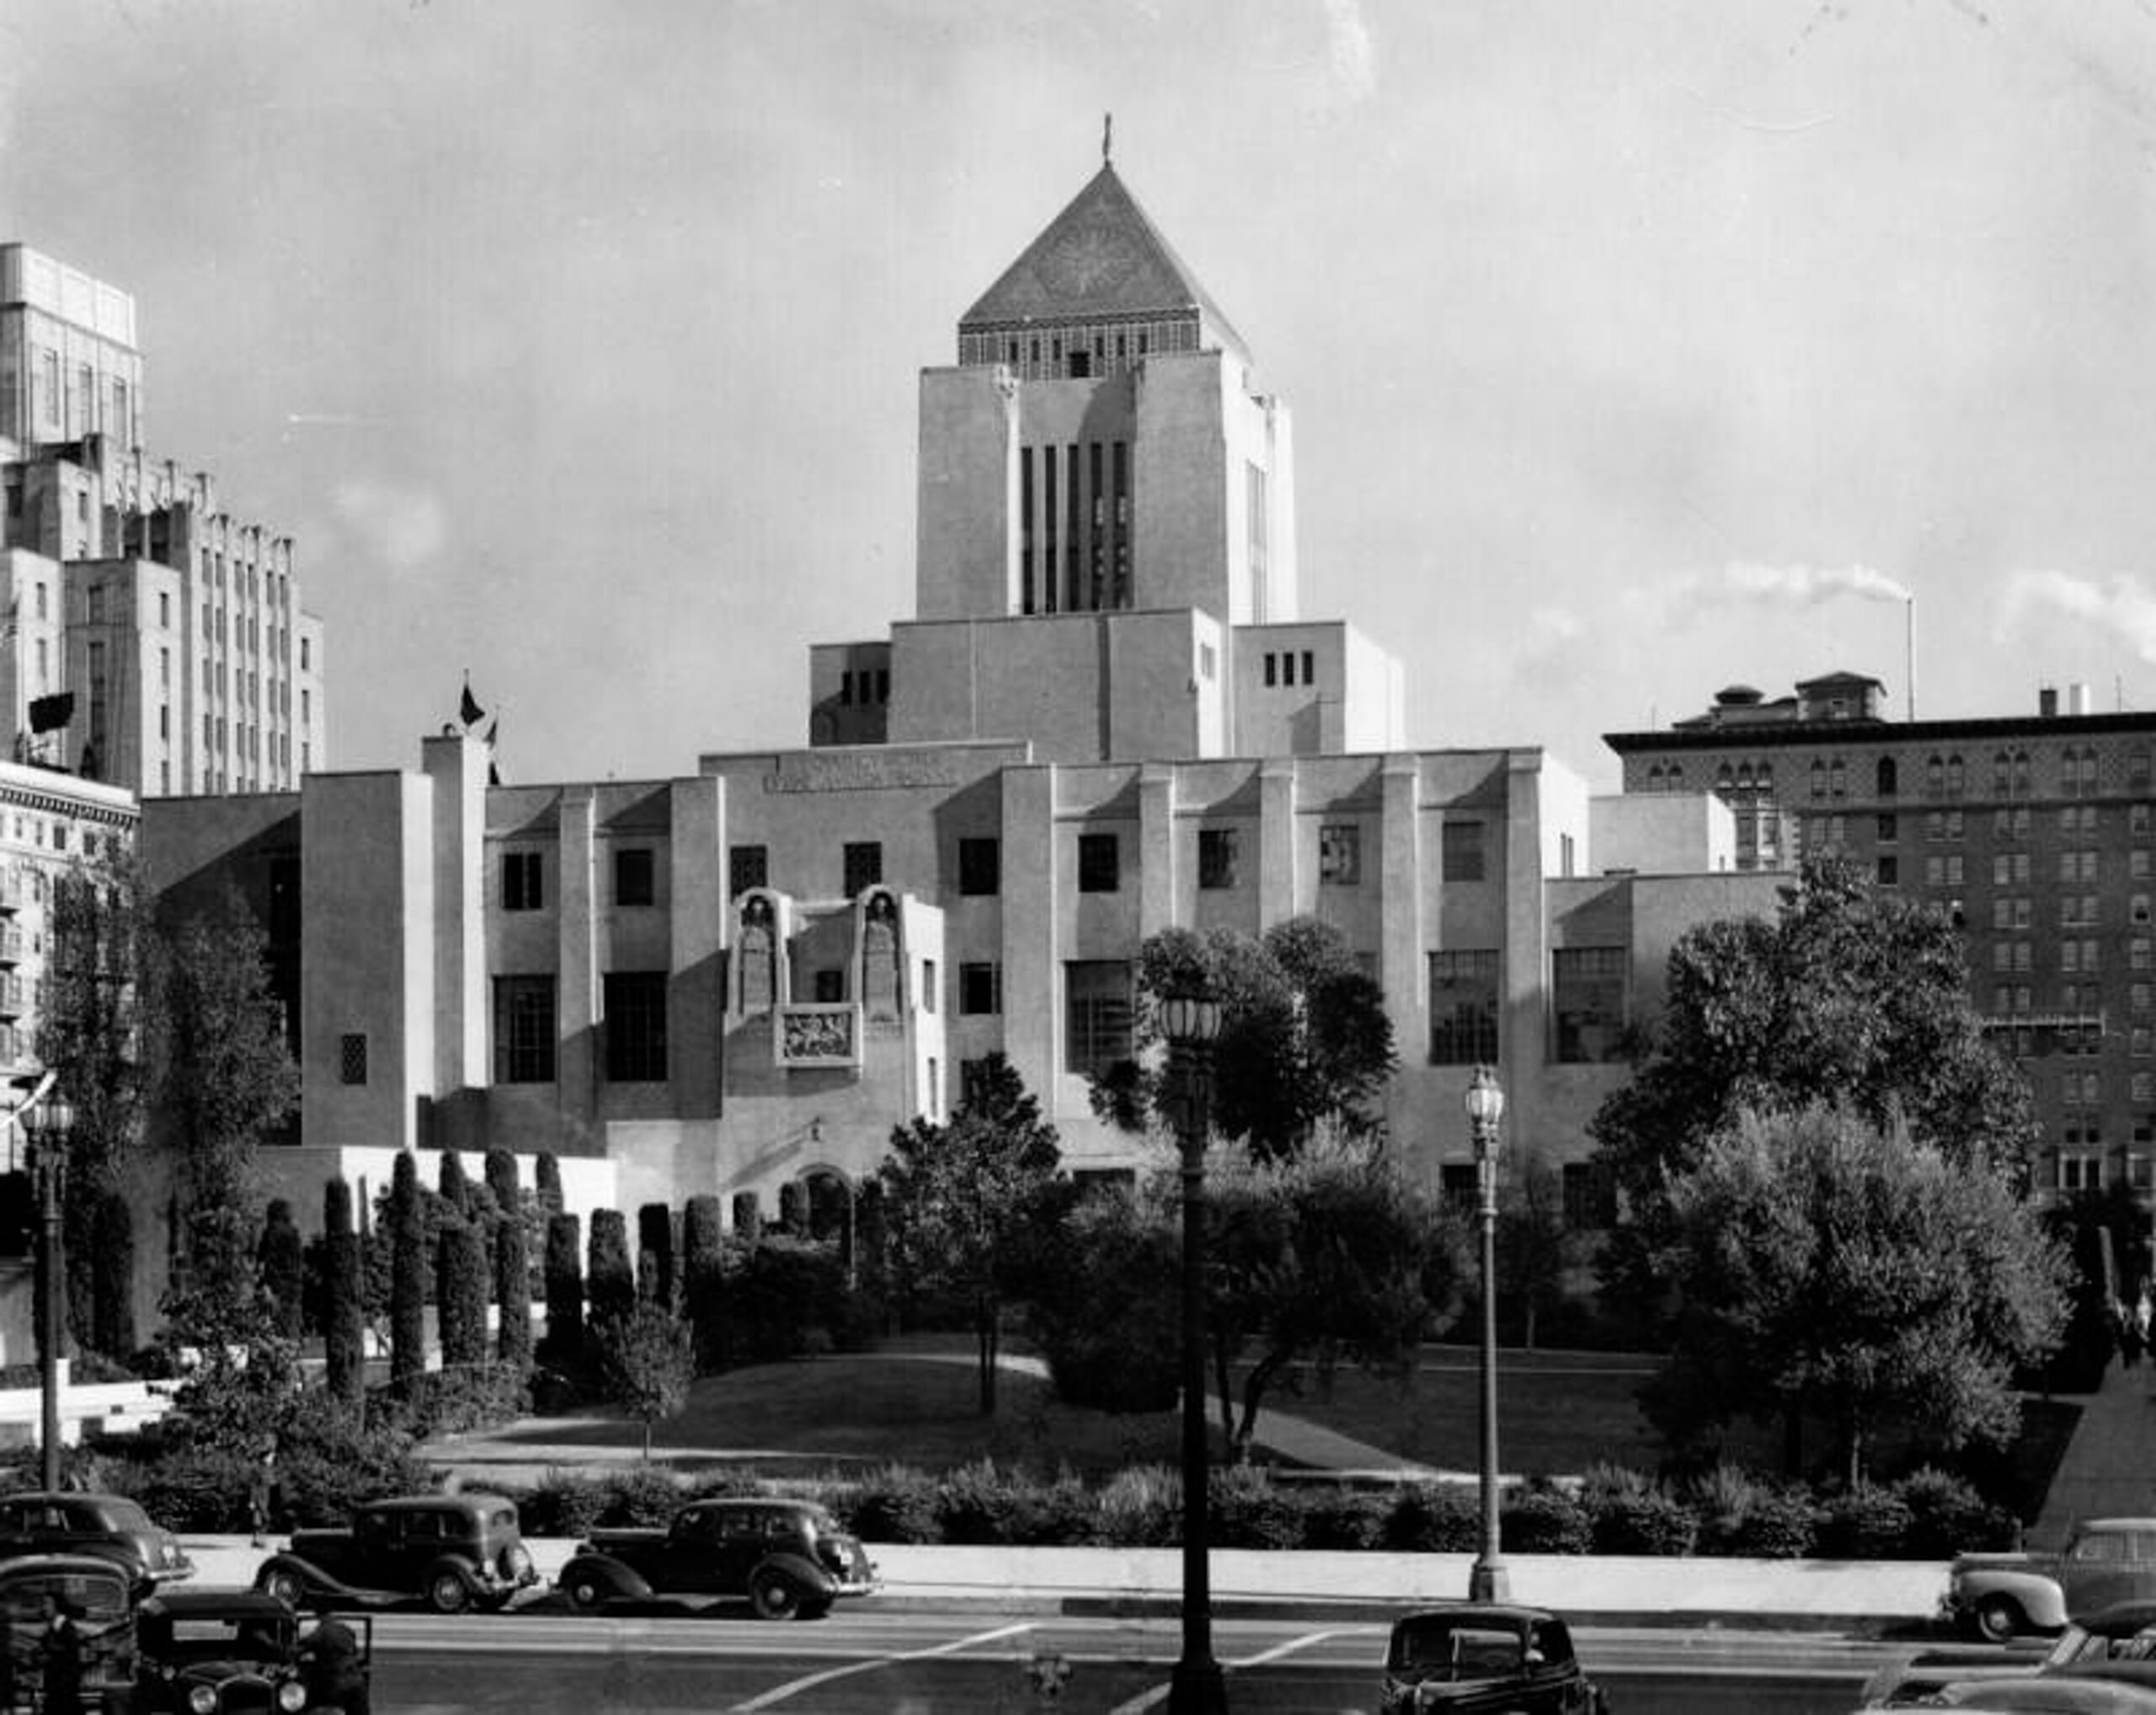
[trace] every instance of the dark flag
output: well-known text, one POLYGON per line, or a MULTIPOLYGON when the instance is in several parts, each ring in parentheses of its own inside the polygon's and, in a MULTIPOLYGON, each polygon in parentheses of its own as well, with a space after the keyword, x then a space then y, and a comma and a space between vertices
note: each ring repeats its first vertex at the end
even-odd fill
POLYGON ((467 679, 462 690, 459 719, 467 728, 473 726, 486 713, 472 692, 467 679))

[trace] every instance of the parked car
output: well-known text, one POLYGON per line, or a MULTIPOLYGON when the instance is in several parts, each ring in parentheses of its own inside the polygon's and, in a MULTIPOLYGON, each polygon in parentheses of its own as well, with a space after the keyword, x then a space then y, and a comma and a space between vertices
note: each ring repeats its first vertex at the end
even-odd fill
POLYGON ((1866 1679, 1859 1695, 1859 1709, 1903 1708, 1932 1704, 1935 1693, 1948 1685, 1985 1678, 2033 1675, 2048 1658, 2036 1644, 2006 1649, 1981 1645, 1964 1645, 1956 1648, 1924 1649, 1883 1664, 1866 1679))
POLYGON ((155 1586, 190 1578, 195 1569, 175 1535, 156 1524, 134 1499, 116 1494, 37 1490, 0 1496, 0 1557, 25 1554, 87 1554, 112 1560, 129 1568, 142 1594, 155 1586))
POLYGON ((876 1573, 862 1545, 822 1506, 803 1500, 773 1499, 712 1499, 685 1504, 665 1528, 595 1531, 578 1547, 558 1578, 558 1586, 578 1608, 595 1608, 611 1600, 648 1600, 666 1595, 746 1599, 766 1618, 809 1618, 822 1615, 837 1598, 865 1594, 877 1588, 876 1573))
POLYGON ((293 1532, 286 1547, 264 1560, 253 1587, 296 1608, 324 1609, 384 1605, 419 1598, 439 1613, 456 1613, 474 1606, 497 1611, 539 1579, 522 1537, 515 1503, 499 1495, 471 1493, 384 1499, 359 1506, 347 1527, 304 1529, 293 1532))
POLYGON ((139 1605, 136 1621, 139 1667, 132 1715, 339 1715, 366 1705, 372 1654, 371 1620, 328 1620, 311 1627, 276 1597, 250 1592, 186 1591, 153 1595, 139 1605), (334 1662, 317 1662, 324 1645, 334 1645, 334 1662))
POLYGON ((80 1637, 81 1708, 124 1707, 135 1684, 137 1659, 133 1593, 138 1586, 130 1569, 106 1555, 34 1554, 0 1561, 0 1611, 7 1627, 6 1644, 13 1659, 18 1687, 40 1683, 45 1636, 56 1607, 65 1606, 80 1637))
POLYGON ((1972 1554, 1956 1557, 1941 1610, 1952 1622, 1971 1625, 1983 1636, 1999 1641, 2025 1632, 2058 1632, 2072 1619, 2127 1600, 2156 1599, 2156 1518, 2111 1518, 2079 1520, 2060 1554, 1972 1554))
POLYGON ((2059 1676, 2017 1680, 1998 1679, 1959 1683, 1944 1687, 1928 1706, 1999 1712, 1999 1715, 2156 1715, 2156 1689, 2130 1683, 2059 1676))
POLYGON ((1508 1604, 1468 1602, 1432 1607, 1403 1616, 1394 1622, 1388 1643, 1380 1707, 1380 1715, 1424 1710, 1511 1715, 1607 1715, 1609 1701, 1583 1671, 1575 1654, 1568 1628, 1561 1619, 1544 1610, 1508 1604))

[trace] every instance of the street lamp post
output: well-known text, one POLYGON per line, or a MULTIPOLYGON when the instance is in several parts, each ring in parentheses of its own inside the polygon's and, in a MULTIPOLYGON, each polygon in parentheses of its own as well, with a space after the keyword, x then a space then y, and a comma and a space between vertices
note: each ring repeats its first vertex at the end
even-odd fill
POLYGON ((1470 1573, 1470 1600, 1480 1601, 1509 1600, 1508 1577, 1501 1553, 1497 1416, 1497 1365, 1495 1236, 1499 1129, 1505 1105, 1504 1093, 1491 1067, 1478 1064, 1463 1098, 1473 1136, 1480 1201, 1481 1327, 1480 1489, 1481 1546, 1470 1573))
POLYGON ((41 1230, 39 1265, 42 1483, 48 1493, 61 1487, 61 1453, 59 1354, 65 1314, 61 1277, 61 1187, 67 1138, 73 1124, 72 1110, 66 1100, 55 1093, 34 1109, 26 1106, 20 1114, 30 1135, 31 1164, 40 1202, 41 1230))
POLYGON ((1203 995, 1172 995, 1161 1003, 1161 1024, 1171 1047, 1171 1090, 1181 1158, 1182 1213, 1182 1482, 1183 1498, 1182 1652, 1171 1677, 1170 1715, 1225 1715, 1225 1678, 1210 1648, 1209 1446, 1205 1378, 1203 1158, 1209 1130, 1212 1051, 1221 1023, 1219 1002, 1203 995))

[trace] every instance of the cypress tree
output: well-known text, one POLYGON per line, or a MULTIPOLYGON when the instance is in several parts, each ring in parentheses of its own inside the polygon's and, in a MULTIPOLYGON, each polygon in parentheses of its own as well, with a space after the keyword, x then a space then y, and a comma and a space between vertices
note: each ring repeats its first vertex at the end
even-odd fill
POLYGON ((485 1159, 485 1178, 500 1212, 493 1236, 493 1292, 498 1309, 497 1353, 503 1361, 522 1366, 531 1362, 531 1347, 530 1269, 524 1210, 515 1154, 505 1148, 490 1149, 485 1159))
POLYGON ((446 1149, 441 1152, 439 1163, 437 1190, 449 1213, 469 1220, 472 1211, 472 1188, 464 1170, 459 1152, 453 1149, 446 1149))
POLYGON ((543 1359, 558 1368, 568 1368, 580 1361, 584 1325, 584 1282, 580 1258, 580 1223, 574 1215, 560 1212, 548 1216, 545 1260, 545 1297, 547 1331, 541 1349, 543 1359))
POLYGON ((400 1150, 395 1158, 389 1214, 391 1257, 390 1305, 392 1384, 401 1391, 425 1370, 425 1305, 428 1272, 422 1209, 414 1157, 409 1150, 400 1150))
POLYGON ((590 1319, 594 1325, 627 1315, 636 1303, 636 1287, 628 1250, 627 1221, 621 1210, 601 1209, 592 1212, 587 1279, 587 1295, 590 1319))
POLYGON ((363 1400, 365 1389, 362 1296, 359 1241, 353 1226, 353 1194, 350 1184, 340 1177, 328 1181, 324 1193, 326 1286, 324 1346, 328 1382, 333 1396, 355 1408, 363 1400))
POLYGON ((732 1200, 734 1231, 744 1243, 753 1248, 760 1240, 762 1222, 758 1199, 753 1192, 736 1193, 732 1200))
POLYGON ((663 1202, 643 1205, 638 1210, 638 1296, 670 1310, 677 1305, 678 1295, 672 1210, 663 1202))
POLYGON ((110 1189, 99 1198, 94 1212, 94 1240, 91 1264, 93 1344, 100 1350, 120 1359, 132 1354, 136 1347, 133 1290, 136 1249, 131 1208, 123 1191, 110 1189))
POLYGON ((801 1181, 787 1181, 780 1189, 780 1226, 784 1234, 790 1238, 801 1239, 809 1237, 809 1223, 807 1188, 801 1181))
POLYGON ((485 1361, 487 1349, 485 1315, 490 1277, 483 1233, 470 1222, 445 1223, 440 1237, 438 1302, 445 1366, 473 1367, 485 1361))
POLYGON ((723 1295, 721 1205, 717 1195, 700 1194, 690 1199, 685 1207, 682 1222, 683 1249, 682 1266, 684 1307, 694 1332, 701 1364, 717 1366, 723 1353, 721 1320, 723 1295))
POLYGON ((274 1198, 267 1206, 264 1229, 258 1242, 256 1258, 262 1284, 273 1304, 273 1324, 278 1334, 296 1340, 302 1333, 304 1270, 303 1245, 288 1200, 274 1198))
POLYGON ((542 1207, 550 1215, 563 1213, 564 1205, 558 1161, 552 1151, 542 1151, 536 1159, 536 1187, 542 1207))

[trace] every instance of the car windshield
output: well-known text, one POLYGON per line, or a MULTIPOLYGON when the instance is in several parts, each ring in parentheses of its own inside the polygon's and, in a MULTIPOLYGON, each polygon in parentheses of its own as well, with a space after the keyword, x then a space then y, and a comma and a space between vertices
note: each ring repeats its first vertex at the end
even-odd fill
POLYGON ((146 1622, 145 1649, 168 1661, 202 1661, 235 1659, 266 1663, 289 1660, 292 1650, 291 1625, 273 1620, 238 1622, 223 1618, 191 1616, 168 1620, 163 1627, 152 1627, 146 1622))
POLYGON ((1461 1679, 1486 1678, 1519 1672, 1524 1662, 1522 1638, 1517 1631, 1479 1623, 1435 1619, 1426 1622, 1405 1623, 1396 1632, 1390 1657, 1395 1666, 1428 1676, 1461 1679))
POLYGON ((48 1598, 61 1597, 74 1605, 88 1624, 107 1624, 125 1617, 131 1610, 125 1575, 72 1572, 45 1573, 10 1580, 0 1587, 0 1610, 14 1623, 42 1623, 45 1617, 48 1598))

